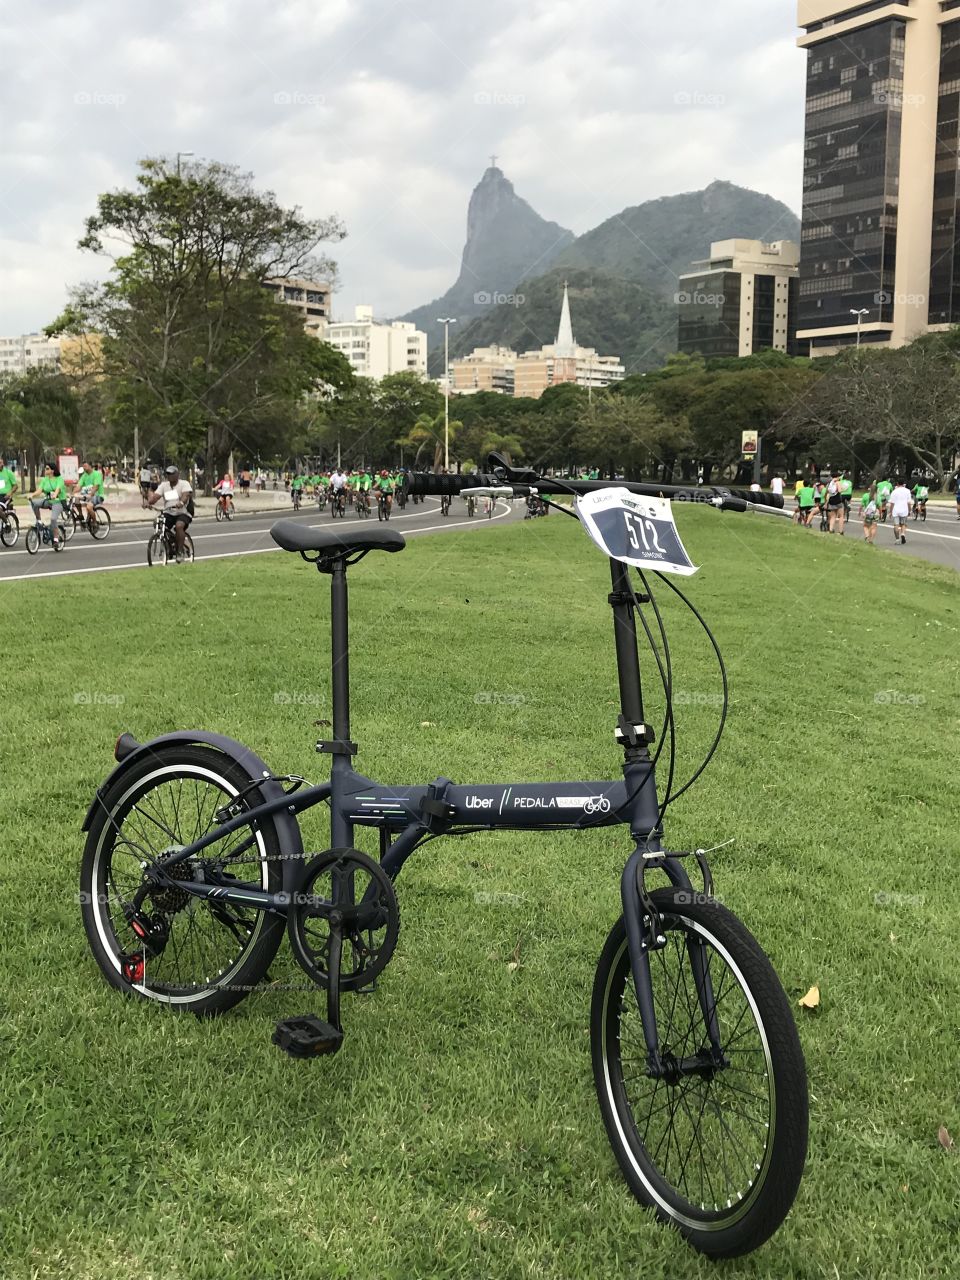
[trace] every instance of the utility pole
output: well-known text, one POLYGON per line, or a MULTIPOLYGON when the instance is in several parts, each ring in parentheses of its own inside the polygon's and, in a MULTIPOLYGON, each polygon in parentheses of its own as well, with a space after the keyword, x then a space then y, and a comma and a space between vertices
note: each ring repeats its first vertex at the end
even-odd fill
POLYGON ((445 355, 444 376, 444 468, 449 473, 449 397, 450 393, 449 378, 449 325, 456 322, 456 318, 448 317, 439 317, 436 322, 444 324, 444 351, 445 355))

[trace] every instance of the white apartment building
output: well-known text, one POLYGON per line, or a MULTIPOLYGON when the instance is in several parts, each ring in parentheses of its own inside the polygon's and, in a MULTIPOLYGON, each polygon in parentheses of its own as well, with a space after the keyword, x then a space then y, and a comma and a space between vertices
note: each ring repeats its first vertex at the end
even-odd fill
POLYGON ((0 373, 22 373, 29 369, 41 367, 56 368, 60 362, 60 338, 50 338, 40 333, 30 333, 14 337, 0 337, 0 373))
POLYGON ((389 374, 413 370, 425 378, 427 369, 427 336, 423 331, 417 330, 412 322, 394 321, 388 324, 375 321, 372 307, 368 305, 356 305, 354 320, 328 323, 323 339, 346 357, 357 375, 377 381, 389 374))

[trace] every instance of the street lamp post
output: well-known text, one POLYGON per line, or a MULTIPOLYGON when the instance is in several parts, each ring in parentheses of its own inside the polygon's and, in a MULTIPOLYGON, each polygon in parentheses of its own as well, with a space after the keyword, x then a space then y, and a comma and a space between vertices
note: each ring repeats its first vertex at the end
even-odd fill
POLYGON ((184 151, 178 151, 176 154, 176 172, 178 180, 181 176, 181 157, 193 157, 195 153, 191 150, 184 151))
POLYGON ((445 355, 444 378, 444 464, 445 470, 449 473, 449 396, 450 392, 449 381, 449 325, 456 322, 456 318, 448 317, 439 317, 436 322, 444 324, 444 351, 445 355))
POLYGON ((856 345, 859 350, 861 343, 861 326, 863 317, 869 315, 869 309, 859 309, 861 310, 850 309, 850 314, 857 316, 857 336, 856 345))

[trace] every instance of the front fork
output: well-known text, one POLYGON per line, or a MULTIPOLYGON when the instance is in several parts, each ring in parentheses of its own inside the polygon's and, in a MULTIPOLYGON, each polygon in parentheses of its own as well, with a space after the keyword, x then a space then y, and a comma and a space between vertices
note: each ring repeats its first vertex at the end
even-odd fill
MULTIPOLYGON (((626 864, 621 879, 621 898, 631 972, 641 1020, 650 1076, 660 1078, 669 1074, 659 1039, 649 954, 667 945, 659 914, 649 896, 644 882, 646 870, 661 869, 675 887, 692 894, 695 890, 681 862, 665 853, 651 852, 641 846, 636 849, 626 864)), ((688 934, 686 946, 713 1062, 720 1066, 723 1060, 716 1006, 704 943, 688 934)), ((705 869, 705 891, 710 892, 709 872, 705 869)))

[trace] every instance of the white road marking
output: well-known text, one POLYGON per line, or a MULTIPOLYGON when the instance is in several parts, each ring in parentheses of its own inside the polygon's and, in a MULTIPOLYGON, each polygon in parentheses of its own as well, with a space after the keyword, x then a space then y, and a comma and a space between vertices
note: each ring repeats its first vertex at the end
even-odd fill
MULTIPOLYGON (((76 576, 83 574, 148 567, 142 560, 135 563, 109 565, 0 576, 0 583, 24 580, 36 581, 63 576, 76 576)), ((474 519, 451 522, 446 518, 442 524, 413 529, 405 536, 413 536, 420 533, 460 527, 480 527, 510 514, 511 510, 508 506, 505 510, 481 521, 474 519)), ((272 546, 241 551, 232 551, 194 556, 195 561, 230 558, 281 551, 281 547, 272 546)), ((326 528, 331 526, 325 525, 308 525, 309 528, 326 528)), ((178 566, 182 571, 186 566, 178 566)))

